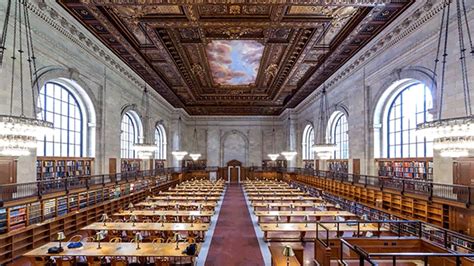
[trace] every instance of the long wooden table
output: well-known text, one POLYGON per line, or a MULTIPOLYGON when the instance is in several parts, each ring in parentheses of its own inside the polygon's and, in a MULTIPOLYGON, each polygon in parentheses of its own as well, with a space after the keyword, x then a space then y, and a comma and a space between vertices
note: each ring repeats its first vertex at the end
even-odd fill
POLYGON ((199 231, 204 232, 209 229, 209 224, 205 223, 148 223, 140 223, 138 222, 134 224, 130 222, 107 222, 104 226, 104 222, 96 222, 82 228, 81 230, 86 231, 99 231, 104 230, 127 231, 199 231))
POLYGON ((152 200, 162 200, 160 201, 167 200, 171 200, 169 201, 176 200, 195 201, 219 201, 220 199, 220 197, 211 196, 207 197, 197 196, 191 196, 187 197, 179 196, 173 196, 167 195, 169 196, 153 196, 149 198, 152 200))
POLYGON ((192 196, 207 196, 212 197, 210 196, 216 197, 220 197, 222 194, 222 192, 194 192, 176 191, 162 191, 157 195, 162 195, 181 196, 187 196, 185 195, 192 196))
POLYGON ((183 201, 179 202, 163 201, 154 201, 150 202, 142 202, 135 204, 135 207, 153 207, 151 206, 159 207, 167 207, 174 208, 177 203, 181 207, 198 207, 200 206, 204 208, 210 208, 214 209, 217 205, 217 203, 215 202, 189 202, 183 201))
POLYGON ((255 209, 253 210, 257 210, 257 208, 268 208, 269 205, 272 208, 277 208, 279 211, 282 207, 285 208, 289 208, 293 205, 293 208, 301 208, 306 211, 306 208, 323 208, 321 207, 330 208, 334 208, 336 207, 332 204, 328 203, 324 203, 300 202, 289 203, 287 202, 273 202, 269 203, 261 202, 255 202, 250 205, 255 209))
MULTIPOLYGON (((137 243, 106 243, 108 242, 101 243, 101 249, 98 249, 98 243, 92 242, 83 242, 83 247, 72 249, 67 248, 68 242, 62 243, 64 251, 56 254, 50 254, 47 252, 49 248, 60 245, 58 242, 51 242, 32 250, 22 256, 33 258, 38 257, 80 257, 84 256, 87 257, 100 257, 104 256, 117 257, 194 257, 182 253, 188 245, 187 243, 178 243, 179 250, 176 249, 176 243, 140 243, 140 249, 137 249, 137 243)), ((199 253, 201 245, 197 243, 196 257, 199 253)))
MULTIPOLYGON (((309 222, 307 223, 260 223, 260 227, 264 234, 264 238, 267 242, 269 232, 299 232, 300 236, 299 240, 303 242, 306 232, 316 232, 316 222, 309 222)), ((344 232, 374 232, 374 234, 378 231, 378 227, 373 224, 369 223, 364 223, 359 226, 355 225, 349 225, 345 223, 340 223, 338 226, 337 223, 323 223, 323 226, 327 228, 329 232, 338 232, 338 237, 342 236, 344 232)), ((321 226, 319 226, 318 229, 322 233, 327 231, 321 226)), ((389 230, 381 226, 380 231, 387 231, 389 230)))
POLYGON ((303 217, 307 216, 316 218, 316 220, 320 220, 321 217, 357 217, 357 215, 350 212, 344 211, 254 211, 255 214, 258 218, 259 223, 263 217, 276 217, 278 216, 283 217, 287 217, 287 222, 290 222, 291 217, 303 217))
POLYGON ((214 211, 204 211, 206 210, 198 211, 192 211, 178 210, 180 211, 172 210, 164 210, 166 211, 158 210, 137 210, 133 211, 125 211, 112 214, 115 216, 129 216, 133 215, 140 216, 162 216, 160 215, 169 216, 183 216, 187 217, 191 216, 200 217, 210 217, 214 215, 214 211))
POLYGON ((291 191, 289 192, 284 191, 278 192, 274 191, 276 192, 250 192, 246 193, 248 197, 257 196, 281 196, 303 196, 308 194, 300 191, 294 192, 291 191))
POLYGON ((266 202, 283 201, 290 201, 294 202, 299 201, 306 201, 319 202, 323 201, 321 198, 309 196, 297 196, 291 197, 285 196, 287 197, 282 197, 266 196, 268 197, 262 196, 252 196, 247 198, 252 202, 262 201, 266 202))

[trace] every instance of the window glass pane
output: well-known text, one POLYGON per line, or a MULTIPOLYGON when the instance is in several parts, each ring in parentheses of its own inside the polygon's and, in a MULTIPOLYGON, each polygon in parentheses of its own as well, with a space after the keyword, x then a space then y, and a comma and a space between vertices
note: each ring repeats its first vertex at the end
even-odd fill
POLYGON ((400 92, 389 106, 387 121, 387 129, 388 157, 417 157, 432 156, 432 145, 427 145, 432 141, 416 137, 416 128, 417 124, 422 123, 426 121, 430 121, 433 117, 426 111, 432 108, 432 98, 429 89, 423 84, 416 84, 407 87, 400 92))
POLYGON ((54 135, 49 135, 43 140, 39 140, 40 146, 45 140, 49 141, 45 148, 37 149, 37 156, 64 156, 73 157, 81 153, 83 145, 81 138, 75 138, 74 134, 82 132, 82 128, 76 126, 76 124, 80 124, 83 118, 82 114, 78 106, 79 106, 76 100, 67 88, 58 84, 49 82, 41 89, 39 98, 38 99, 38 106, 42 106, 42 113, 38 114, 38 118, 45 117, 47 121, 52 122, 54 129, 54 135))

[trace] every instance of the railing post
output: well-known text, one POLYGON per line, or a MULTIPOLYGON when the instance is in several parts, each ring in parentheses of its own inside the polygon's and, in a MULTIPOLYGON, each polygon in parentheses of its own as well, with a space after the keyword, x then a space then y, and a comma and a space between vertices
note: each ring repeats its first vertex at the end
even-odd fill
POLYGON ((429 186, 430 191, 429 192, 429 199, 430 203, 433 197, 433 189, 434 191, 433 187, 433 183, 432 182, 429 186))
POLYGON ((90 178, 88 176, 85 180, 85 185, 88 190, 90 185, 89 182, 90 178))
POLYGON ((368 178, 367 175, 364 175, 364 187, 367 187, 368 182, 368 178))
POLYGON ((402 181, 402 187, 401 194, 403 195, 405 191, 405 182, 402 178, 401 183, 402 181))

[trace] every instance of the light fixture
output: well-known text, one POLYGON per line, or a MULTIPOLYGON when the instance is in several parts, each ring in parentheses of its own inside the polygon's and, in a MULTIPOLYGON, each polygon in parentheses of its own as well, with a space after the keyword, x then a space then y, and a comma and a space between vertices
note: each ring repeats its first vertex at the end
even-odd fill
POLYGON ((98 231, 100 232, 97 232, 95 238, 98 243, 98 245, 97 249, 101 249, 101 242, 105 237, 104 233, 102 231, 98 231))
MULTIPOLYGON (((185 151, 175 150, 177 151, 172 151, 172 155, 176 158, 176 160, 180 161, 189 153, 185 151)), ((181 138, 180 131, 181 117, 179 117, 178 120, 178 136, 179 140, 181 138)))
POLYGON ((275 131, 274 124, 274 120, 272 117, 272 153, 267 154, 268 157, 273 161, 277 160, 277 158, 281 155, 277 153, 275 153, 275 146, 274 148, 275 142, 275 131))
POLYGON ((133 145, 133 149, 137 152, 137 156, 141 159, 148 159, 152 158, 157 148, 155 144, 148 142, 148 138, 147 137, 149 133, 148 127, 149 123, 149 98, 146 84, 145 82, 144 87, 142 101, 142 105, 144 105, 145 106, 144 125, 143 143, 136 143, 133 145))
MULTIPOLYGON (((33 48, 33 39, 31 33, 31 27, 27 5, 29 1, 14 1, 14 16, 15 24, 13 36, 12 61, 9 114, 0 115, 0 156, 27 156, 31 154, 31 151, 37 147, 37 140, 54 132, 53 127, 53 123, 40 119, 36 119, 37 106, 34 99, 35 89, 38 96, 40 92, 36 66, 36 59, 33 48), (24 86, 23 69, 24 59, 28 62, 32 98, 32 118, 26 117, 24 107, 24 86), (14 115, 13 108, 13 98, 20 98, 20 115, 14 115), (18 84, 16 84, 15 77, 19 74, 15 73, 16 65, 15 67, 16 59, 19 59, 20 71, 18 84), (19 96, 14 96, 15 84, 19 86, 19 96), (27 58, 23 57, 25 52, 23 44, 26 39, 26 46, 27 58), (32 83, 36 80, 36 86, 32 83), (22 21, 23 17, 24 23, 22 21)), ((5 46, 8 30, 8 24, 12 7, 12 1, 8 0, 8 2, 2 35, 2 40, 0 46, 0 66, 3 61, 3 56, 5 52, 5 46)))
POLYGON ((312 150, 315 154, 315 158, 325 160, 331 159, 335 150, 336 146, 334 143, 327 143, 324 137, 325 126, 328 120, 327 100, 325 84, 324 85, 321 93, 320 106, 320 117, 318 125, 319 125, 318 131, 319 135, 319 142, 312 145, 312 150))
POLYGON ((105 224, 103 225, 106 226, 106 223, 109 218, 107 214, 105 213, 103 213, 101 217, 101 221, 105 224))
POLYGON ((198 160, 201 156, 200 152, 199 154, 198 151, 198 143, 197 132, 196 125, 196 121, 195 119, 195 123, 193 135, 194 144, 193 142, 194 149, 193 147, 193 152, 188 155, 195 161, 198 160))
POLYGON ((140 232, 138 232, 135 234, 135 238, 134 239, 137 245, 136 248, 138 251, 140 248, 140 243, 143 239, 143 238, 140 232))
POLYGON ((290 260, 289 262, 290 257, 296 256, 295 255, 295 254, 292 248, 290 247, 292 246, 286 245, 283 250, 283 256, 286 257, 286 265, 289 266, 290 264, 290 260))
POLYGON ((439 112, 436 120, 423 123, 417 125, 417 136, 433 139, 433 149, 438 150, 441 157, 467 157, 474 149, 474 117, 472 113, 472 109, 469 82, 469 78, 466 60, 466 52, 464 36, 468 34, 468 40, 471 50, 471 55, 474 55, 474 46, 471 39, 469 25, 467 17, 465 0, 456 0, 458 43, 460 51, 459 57, 460 59, 460 72, 462 78, 463 92, 465 112, 465 116, 442 119, 443 103, 447 62, 448 51, 453 49, 448 47, 449 23, 449 17, 451 1, 448 1, 443 8, 438 39, 437 51, 433 73, 433 86, 436 80, 439 58, 442 49, 442 67, 440 75, 440 87, 439 112), (463 26, 463 22, 465 22, 466 32, 463 26))
POLYGON ((62 248, 61 242, 66 238, 64 232, 60 231, 62 232, 58 232, 56 238, 57 241, 59 241, 59 249, 63 249, 62 248))
POLYGON ((289 150, 281 152, 281 155, 283 155, 287 161, 292 161, 297 154, 297 152, 291 150, 291 142, 290 137, 291 139, 291 133, 290 129, 291 125, 291 113, 289 113, 287 121, 288 121, 287 132, 287 146, 289 150))

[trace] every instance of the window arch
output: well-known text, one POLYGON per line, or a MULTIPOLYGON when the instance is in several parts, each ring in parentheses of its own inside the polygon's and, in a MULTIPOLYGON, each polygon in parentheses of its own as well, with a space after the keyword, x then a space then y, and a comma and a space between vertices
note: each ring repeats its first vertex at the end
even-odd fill
POLYGON ((167 146, 166 133, 164 128, 162 124, 158 124, 155 128, 155 144, 157 145, 157 149, 155 152, 155 159, 166 160, 166 151, 167 153, 166 144, 167 146))
POLYGON ((137 158, 137 155, 133 148, 133 144, 141 142, 141 137, 142 128, 141 121, 138 115, 135 111, 130 110, 130 111, 125 112, 122 118, 121 125, 121 134, 120 138, 121 144, 121 158, 137 158))
POLYGON ((302 154, 303 160, 313 160, 314 158, 314 154, 312 150, 312 146, 314 143, 314 129, 312 125, 308 123, 305 128, 303 132, 302 145, 302 154))
POLYGON ((433 119, 432 115, 428 112, 433 106, 433 100, 430 89, 423 83, 418 82, 416 83, 407 85, 402 87, 400 91, 392 97, 391 101, 388 103, 385 118, 383 122, 383 127, 386 127, 386 150, 385 157, 390 158, 433 157, 433 151, 432 140, 417 136, 415 132, 417 124, 423 123, 433 119))
POLYGON ((328 122, 328 131, 329 142, 335 143, 336 147, 333 158, 336 159, 349 159, 349 149, 348 126, 347 117, 344 112, 339 111, 335 111, 331 116, 328 122))
POLYGON ((79 157, 84 157, 88 156, 93 157, 94 133, 92 129, 95 121, 95 114, 90 100, 85 92, 78 88, 78 86, 72 81, 64 79, 56 79, 58 80, 49 81, 41 88, 38 99, 38 104, 40 111, 37 116, 53 123, 54 131, 54 135, 47 135, 42 139, 38 139, 37 152, 37 156, 79 157))

